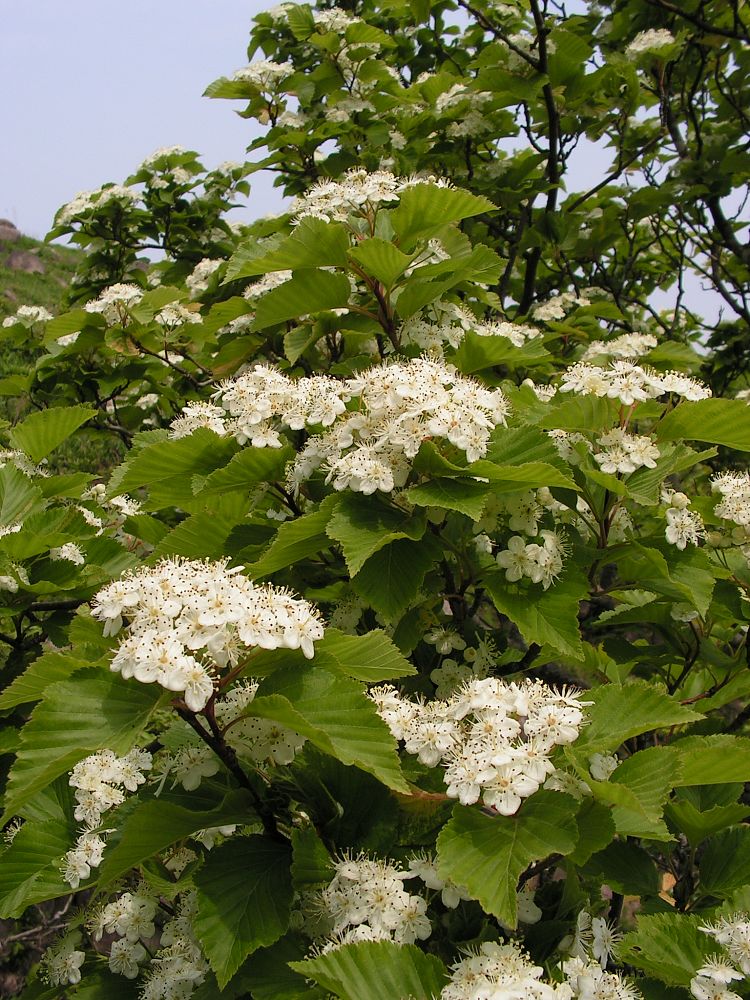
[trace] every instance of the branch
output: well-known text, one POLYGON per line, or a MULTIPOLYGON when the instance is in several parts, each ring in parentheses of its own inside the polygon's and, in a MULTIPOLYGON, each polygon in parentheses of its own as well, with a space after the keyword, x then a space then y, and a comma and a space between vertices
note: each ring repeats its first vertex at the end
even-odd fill
POLYGON ((750 42, 750 36, 745 32, 739 32, 717 26, 708 22, 697 16, 689 13, 667 0, 647 0, 648 4, 671 13, 686 20, 704 32, 742 41, 750 42))

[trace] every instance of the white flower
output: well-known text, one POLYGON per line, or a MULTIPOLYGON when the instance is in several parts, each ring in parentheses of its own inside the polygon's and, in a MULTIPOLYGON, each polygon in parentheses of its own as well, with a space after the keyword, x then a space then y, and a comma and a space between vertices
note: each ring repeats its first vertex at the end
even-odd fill
POLYGON ((81 980, 80 968, 85 960, 85 955, 83 951, 75 950, 71 942, 64 940, 49 947, 42 956, 40 978, 51 986, 77 985, 81 980))
POLYGON ((637 56, 643 53, 655 51, 674 44, 675 38, 668 29, 659 28, 661 29, 649 29, 638 33, 632 41, 630 42, 625 51, 628 56, 637 56))
POLYGON ((123 938, 112 943, 109 958, 109 967, 112 972, 121 975, 129 979, 135 979, 139 973, 139 963, 145 959, 147 954, 145 948, 138 942, 132 942, 123 938))
POLYGON ((50 549, 49 554, 50 559, 57 561, 62 560, 69 561, 76 565, 85 565, 85 557, 79 546, 74 543, 70 542, 62 545, 62 546, 50 549))

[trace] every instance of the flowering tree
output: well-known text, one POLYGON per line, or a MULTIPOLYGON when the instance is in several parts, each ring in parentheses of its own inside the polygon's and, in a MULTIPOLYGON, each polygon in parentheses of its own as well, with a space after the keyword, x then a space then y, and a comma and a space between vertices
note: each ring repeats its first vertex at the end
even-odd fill
POLYGON ((204 171, 193 152, 157 150, 127 182, 80 195, 58 213, 54 233, 70 232, 89 252, 65 313, 55 317, 21 308, 3 332, 40 344, 34 372, 2 383, 34 408, 11 429, 0 469, 0 572, 7 771, 0 915, 17 918, 48 900, 68 900, 24 997, 265 998, 724 998, 748 995, 750 966, 750 837, 742 789, 750 777, 747 647, 750 528, 750 425, 737 358, 704 350, 704 323, 682 301, 690 270, 707 273, 739 324, 744 318, 747 257, 724 199, 745 182, 739 163, 722 171, 720 191, 695 180, 721 148, 740 152, 743 20, 725 4, 592 6, 577 16, 535 1, 503 4, 448 4, 373 3, 355 10, 287 4, 257 18, 251 46, 267 56, 208 87, 269 127, 259 162, 204 171), (83 472, 51 474, 47 456, 80 428, 118 436, 130 450, 104 483, 83 472), (285 215, 237 227, 224 217, 256 167, 275 169, 291 202, 285 215), (576 144, 607 138, 615 164, 589 191, 565 193, 565 169, 576 144), (676 297, 670 316, 651 305, 653 291, 670 288, 676 297), (146 270, 137 255, 154 246, 164 257, 146 270))

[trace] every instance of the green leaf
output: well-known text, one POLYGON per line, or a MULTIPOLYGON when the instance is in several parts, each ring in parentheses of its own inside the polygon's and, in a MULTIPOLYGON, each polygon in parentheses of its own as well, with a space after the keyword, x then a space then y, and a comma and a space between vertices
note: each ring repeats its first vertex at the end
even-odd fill
POLYGON ((416 505, 426 507, 438 507, 459 512, 475 521, 481 518, 489 498, 493 491, 491 485, 479 483, 468 479, 459 479, 439 478, 411 488, 405 494, 406 500, 416 505))
POLYGON ((700 720, 702 716, 673 699, 662 686, 636 678, 624 685, 610 684, 597 688, 585 695, 594 704, 585 710, 590 724, 583 729, 575 745, 576 752, 582 755, 616 750, 621 744, 632 737, 661 728, 692 723, 700 720))
POLYGON ((386 502, 378 496, 366 496, 345 492, 340 499, 326 529, 327 535, 340 544, 351 576, 355 576, 369 558, 385 546, 398 539, 420 540, 426 528, 426 518, 420 515, 414 516, 386 502))
POLYGON ((693 402, 683 401, 664 417, 656 426, 659 441, 680 440, 692 440, 721 445, 741 451, 750 451, 750 423, 746 404, 740 400, 721 398, 709 398, 693 402))
POLYGON ((292 278, 263 295, 257 302, 256 316, 253 329, 258 330, 325 310, 344 307, 348 305, 351 290, 349 280, 345 274, 311 269, 295 271, 292 278))
POLYGON ((437 957, 426 954, 414 945, 383 941, 343 945, 324 955, 290 964, 294 970, 315 981, 342 1000, 408 1000, 430 1000, 439 995, 448 978, 446 969, 437 957))
MULTIPOLYGON (((650 819, 657 820, 661 817, 664 804, 676 782, 679 769, 679 761, 668 747, 651 747, 635 753, 620 764, 610 778, 609 785, 624 785, 635 795, 642 810, 650 819)), ((611 812, 620 835, 642 836, 642 820, 639 814, 625 807, 615 806, 611 812)))
POLYGON ((680 763, 679 786, 687 786, 721 784, 750 781, 750 738, 727 735, 715 735, 684 738, 673 744, 670 749, 679 757, 680 763))
POLYGON ((401 276, 413 259, 413 255, 407 255, 402 252, 389 241, 375 237, 363 241, 349 251, 349 256, 362 266, 367 274, 375 278, 388 288, 392 286, 397 278, 401 276))
POLYGON ((585 797, 576 817, 579 834, 575 850, 568 856, 575 865, 583 865, 595 853, 600 851, 613 840, 616 832, 610 809, 606 806, 590 797, 585 797))
POLYGON ((576 396, 569 398, 562 398, 562 402, 553 402, 549 404, 549 411, 537 425, 542 429, 559 429, 586 433, 602 429, 611 425, 614 405, 610 399, 593 396, 576 396))
POLYGON ((66 825, 53 821, 38 823, 28 822, 21 827, 10 846, 0 856, 0 918, 19 918, 28 905, 70 894, 70 886, 63 880, 58 866, 63 855, 72 845, 73 833, 66 825))
POLYGON ((415 675, 417 671, 401 653, 391 640, 382 630, 376 629, 362 636, 345 634, 333 628, 328 628, 322 640, 317 643, 315 649, 315 661, 331 670, 337 671, 355 679, 370 684, 407 676, 415 675))
POLYGON ((706 923, 704 918, 675 913, 653 915, 639 915, 637 930, 627 934, 615 951, 619 959, 643 971, 669 986, 680 986, 688 988, 696 970, 704 965, 707 956, 716 950, 714 941, 699 930, 700 925, 706 923))
POLYGON ((110 496, 134 491, 142 487, 160 485, 160 499, 166 501, 164 505, 181 506, 180 500, 192 496, 192 476, 206 477, 216 470, 226 465, 237 450, 236 442, 230 438, 224 438, 205 428, 200 428, 192 434, 178 440, 162 440, 142 447, 130 456, 122 468, 122 474, 113 476, 109 489, 110 496))
POLYGON ((189 558, 211 558, 218 559, 226 555, 226 543, 231 533, 243 516, 234 512, 226 513, 211 511, 192 515, 187 518, 164 536, 154 550, 153 557, 158 559, 171 555, 179 555, 189 558))
POLYGON ((53 651, 47 651, 38 658, 0 694, 0 710, 6 710, 21 704, 39 701, 48 686, 58 681, 66 679, 75 671, 91 666, 90 660, 81 658, 72 654, 53 651))
POLYGON ((392 622, 398 619, 417 595, 427 572, 441 557, 442 549, 438 540, 432 535, 426 535, 422 540, 414 542, 408 539, 397 540, 382 548, 367 560, 352 582, 355 592, 376 611, 392 622))
POLYGON ((315 746, 346 764, 352 764, 373 775, 390 788, 408 793, 408 786, 402 776, 394 739, 360 684, 346 677, 333 673, 314 663, 279 669, 262 681, 255 698, 248 710, 250 714, 275 720, 308 738, 315 746))
POLYGON ((581 574, 567 569, 563 576, 545 592, 539 584, 523 589, 507 581, 504 573, 492 571, 484 577, 484 585, 497 610, 506 616, 517 626, 527 643, 545 644, 565 655, 578 659, 582 659, 583 651, 578 624, 578 603, 588 596, 588 584, 581 574))
POLYGON ((295 891, 301 892, 311 887, 324 885, 330 882, 334 875, 333 862, 329 853, 313 827, 309 826, 301 829, 295 828, 292 832, 293 861, 291 867, 292 878, 295 891))
POLYGON ((347 261, 347 252, 349 248, 349 235, 341 223, 330 223, 314 218, 303 218, 288 237, 283 239, 277 248, 268 253, 256 242, 241 243, 228 264, 226 281, 232 281, 238 278, 260 275, 275 271, 330 266, 346 267, 347 261))
POLYGON ((124 823, 106 849, 99 874, 99 880, 103 883, 112 881, 142 862, 163 851, 174 843, 201 829, 234 824, 243 825, 256 819, 251 796, 243 788, 229 792, 223 800, 213 809, 189 809, 174 803, 157 799, 140 803, 127 817, 124 823))
POLYGON ((6 464, 0 471, 0 526, 7 526, 24 519, 44 506, 44 501, 40 490, 22 473, 10 464, 6 464))
POLYGON ((750 883, 750 826, 736 826, 720 832, 708 839, 703 846, 699 861, 700 879, 699 888, 702 893, 721 898, 728 898, 737 890, 750 883))
POLYGON ((195 877, 197 892, 197 914, 194 920, 195 930, 217 979, 219 987, 223 989, 248 955, 260 948, 275 943, 288 928, 293 893, 290 869, 291 853, 287 845, 263 836, 230 839, 213 850, 195 877))
POLYGON ((326 531, 331 515, 331 510, 338 501, 338 496, 330 495, 316 511, 282 523, 273 540, 257 562, 248 568, 248 574, 255 579, 269 575, 279 570, 318 553, 331 545, 326 531))
POLYGON ((541 338, 532 340, 520 347, 513 344, 506 336, 483 336, 468 330, 461 344, 451 359, 461 372, 469 374, 496 366, 527 367, 551 357, 549 351, 545 348, 541 338))
POLYGON ((397 208, 391 212, 390 219, 402 247, 408 250, 420 239, 427 239, 445 225, 487 212, 495 212, 495 206, 488 199, 474 195, 461 189, 441 187, 431 183, 419 183, 403 191, 397 208))
POLYGON ((43 700, 34 710, 22 732, 20 749, 9 775, 5 801, 5 816, 1 822, 7 822, 33 795, 86 756, 106 747, 120 754, 126 753, 135 743, 157 705, 163 691, 156 685, 147 685, 125 681, 118 676, 105 674, 100 670, 93 670, 74 679, 57 682, 46 689, 43 700))
POLYGON ((725 806, 717 805, 701 811, 690 801, 674 798, 665 806, 665 815, 680 833, 684 833, 694 847, 713 834, 745 821, 750 815, 750 806, 735 804, 725 806))
POLYGON ((647 896, 659 894, 661 886, 660 875, 653 861, 645 849, 629 841, 622 840, 610 844, 591 858, 586 868, 586 873, 594 874, 615 891, 625 895, 647 896))
POLYGON ((35 462, 40 462, 80 427, 96 414, 96 409, 84 406, 72 406, 70 407, 55 407, 31 413, 11 431, 10 438, 12 445, 24 452, 35 462))
POLYGON ((577 832, 575 817, 578 806, 573 798, 559 793, 541 790, 523 802, 517 814, 510 817, 489 815, 481 810, 458 805, 454 810, 452 818, 439 835, 437 843, 437 863, 440 876, 465 887, 484 909, 509 926, 515 927, 517 923, 517 900, 516 893, 519 877, 530 864, 554 854, 568 855, 576 848, 577 832))
POLYGON ((286 465, 294 455, 290 446, 279 449, 246 447, 231 458, 228 464, 224 468, 218 469, 207 477, 199 491, 201 496, 215 495, 233 491, 249 492, 258 483, 272 482, 283 478, 286 465))

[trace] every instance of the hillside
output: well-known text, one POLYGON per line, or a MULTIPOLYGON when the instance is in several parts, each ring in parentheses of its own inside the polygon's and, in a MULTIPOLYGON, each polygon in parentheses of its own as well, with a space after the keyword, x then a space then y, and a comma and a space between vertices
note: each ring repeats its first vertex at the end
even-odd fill
POLYGON ((0 321, 23 304, 43 306, 54 312, 58 310, 66 290, 75 271, 80 254, 77 250, 57 245, 51 245, 21 234, 15 226, 6 220, 0 220, 0 321))

